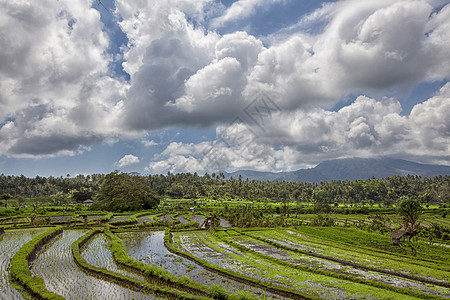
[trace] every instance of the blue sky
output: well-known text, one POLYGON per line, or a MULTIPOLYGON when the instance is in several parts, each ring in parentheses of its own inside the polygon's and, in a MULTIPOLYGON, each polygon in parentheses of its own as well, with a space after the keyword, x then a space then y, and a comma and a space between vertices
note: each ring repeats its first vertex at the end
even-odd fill
POLYGON ((450 165, 450 57, 450 3, 437 0, 397 1, 393 0, 367 1, 350 0, 327 2, 308 0, 242 0, 232 1, 202 0, 138 1, 128 0, 76 1, 24 1, 17 2, 0 1, 1 36, 0 77, 0 173, 31 176, 60 176, 109 172, 115 170, 153 174, 171 172, 209 172, 220 169, 226 170, 249 169, 267 171, 285 171, 311 167, 324 160, 337 158, 390 156, 422 162, 450 165))

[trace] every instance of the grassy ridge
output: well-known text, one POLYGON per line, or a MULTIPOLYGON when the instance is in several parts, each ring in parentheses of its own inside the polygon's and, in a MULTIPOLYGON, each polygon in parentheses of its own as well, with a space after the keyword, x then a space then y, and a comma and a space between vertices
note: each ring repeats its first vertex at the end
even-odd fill
MULTIPOLYGON (((123 244, 122 240, 107 230, 105 233, 111 240, 111 252, 113 253, 113 257, 117 264, 145 276, 156 284, 164 285, 198 295, 215 299, 244 300, 257 300, 257 298, 251 294, 248 294, 242 291, 235 294, 230 294, 222 287, 217 285, 207 286, 192 281, 189 277, 185 276, 180 278, 172 275, 166 271, 161 269, 154 265, 147 265, 128 256, 125 246, 123 244)), ((165 241, 167 241, 170 233, 166 230, 165 241)))
MULTIPOLYGON (((245 235, 250 236, 281 249, 329 260, 354 267, 406 278, 442 286, 449 287, 448 283, 442 282, 449 279, 446 271, 448 265, 436 262, 426 263, 407 256, 402 256, 387 252, 374 251, 364 246, 352 244, 352 245, 342 243, 335 241, 323 240, 317 237, 312 238, 302 230, 298 229, 291 229, 290 234, 286 230, 274 229, 261 229, 257 231, 240 231, 245 235), (416 276, 420 273, 421 277, 416 276), (429 282, 426 277, 430 278, 429 282), (302 232, 301 236, 298 232, 302 232)), ((326 234, 327 231, 333 231, 333 228, 322 228, 322 234, 326 234)))
MULTIPOLYGON (((280 265, 297 269, 304 271, 318 274, 354 282, 363 284, 387 290, 424 299, 441 299, 441 297, 411 290, 409 289, 385 284, 381 282, 360 278, 350 275, 337 273, 331 271, 314 268, 311 268, 299 265, 294 265, 284 261, 255 251, 249 248, 220 236, 220 240, 244 252, 248 252, 255 256, 272 261, 273 262, 280 265)), ((262 241, 285 250, 292 251, 292 249, 272 242, 264 239, 259 239, 262 241)), ((391 272, 395 274, 389 274, 396 276, 402 275, 401 273, 391 272)), ((302 254, 311 255, 311 253, 305 253, 303 250, 298 252, 302 254)), ((414 277, 409 279, 417 280, 421 278, 414 277)), ((433 284, 441 284, 436 282, 426 282, 433 284)), ((323 256, 316 256, 322 258, 326 258, 323 256)), ((379 272, 375 269, 373 271, 379 272)))
MULTIPOLYGON (((233 260, 249 265, 251 268, 244 266, 244 270, 254 268, 258 270, 265 270, 264 277, 276 279, 280 275, 284 276, 293 280, 298 279, 300 284, 295 284, 291 287, 295 289, 303 287, 302 282, 308 281, 312 281, 325 284, 329 283, 334 287, 343 287, 350 295, 354 293, 358 295, 363 294, 367 295, 380 296, 384 299, 410 299, 417 298, 428 299, 443 298, 432 295, 409 290, 404 290, 387 287, 377 282, 370 282, 367 280, 359 278, 347 278, 348 275, 335 273, 323 270, 310 270, 301 266, 298 267, 271 256, 262 254, 244 246, 234 243, 228 243, 229 247, 224 247, 220 245, 224 243, 216 234, 208 233, 196 235, 196 237, 201 243, 206 245, 219 252, 224 253, 233 260), (224 251, 224 249, 236 249, 234 250, 224 251), (239 254, 234 253, 239 252, 239 254)), ((317 293, 321 294, 320 298, 329 297, 314 289, 306 292, 308 296, 317 293)), ((219 236, 225 236, 225 235, 219 232, 219 236)), ((256 274, 261 274, 257 270, 256 274)))
POLYGON ((57 294, 51 292, 46 289, 42 278, 32 276, 29 265, 35 258, 37 253, 45 244, 56 236, 62 233, 62 227, 55 227, 34 238, 23 246, 14 256, 11 262, 11 269, 10 273, 11 279, 23 286, 30 295, 37 299, 60 300, 64 298, 57 294))
POLYGON ((104 232, 110 238, 111 244, 111 250, 114 259, 118 265, 121 265, 141 274, 158 283, 175 288, 185 290, 189 292, 205 296, 209 294, 207 287, 197 284, 187 277, 178 278, 163 270, 153 265, 147 265, 128 256, 126 249, 121 239, 116 236, 109 231, 104 232))
POLYGON ((278 286, 272 284, 267 282, 263 282, 257 279, 234 272, 216 265, 212 264, 205 260, 199 258, 189 253, 176 249, 172 244, 170 229, 166 228, 166 233, 164 239, 164 243, 167 249, 171 252, 195 262, 207 270, 215 272, 221 275, 240 282, 253 286, 264 289, 269 292, 275 294, 285 297, 293 299, 318 299, 294 289, 278 286))
POLYGON ((97 268, 89 265, 81 255, 81 248, 96 234, 103 232, 100 230, 94 230, 83 236, 72 244, 72 252, 76 264, 84 271, 88 273, 105 279, 118 284, 123 285, 129 288, 146 293, 152 293, 161 296, 167 297, 171 299, 207 299, 207 298, 186 293, 163 287, 151 285, 130 277, 125 276, 101 268, 97 268))
POLYGON ((395 256, 393 259, 400 261, 411 261, 415 264, 427 267, 431 266, 436 269, 442 270, 448 272, 450 271, 450 265, 448 262, 448 257, 450 254, 450 249, 445 248, 444 253, 436 252, 435 247, 425 244, 420 245, 427 254, 419 256, 413 256, 391 251, 399 248, 395 246, 391 246, 389 238, 374 232, 367 232, 363 230, 352 228, 328 227, 327 228, 310 226, 299 226, 294 230, 298 233, 305 234, 311 237, 320 239, 316 243, 328 245, 332 245, 339 248, 346 247, 351 247, 360 252, 370 253, 372 255, 379 255, 382 257, 390 256, 389 257, 395 256), (387 246, 387 249, 380 249, 381 245, 387 246), (433 256, 431 259, 426 256, 433 256), (354 245, 358 245, 355 249, 354 245))

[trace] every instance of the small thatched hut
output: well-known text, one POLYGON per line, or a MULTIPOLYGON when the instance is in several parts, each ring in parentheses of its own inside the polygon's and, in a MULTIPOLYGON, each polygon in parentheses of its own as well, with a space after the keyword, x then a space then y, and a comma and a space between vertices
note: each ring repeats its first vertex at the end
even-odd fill
POLYGON ((405 238, 410 236, 410 233, 405 230, 401 229, 403 230, 393 230, 389 236, 391 237, 391 244, 393 245, 397 245, 403 242, 405 238))

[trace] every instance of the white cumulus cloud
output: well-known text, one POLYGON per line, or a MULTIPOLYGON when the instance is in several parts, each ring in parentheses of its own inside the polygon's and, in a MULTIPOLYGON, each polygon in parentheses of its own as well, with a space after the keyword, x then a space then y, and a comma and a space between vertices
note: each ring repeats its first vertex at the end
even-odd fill
POLYGON ((128 154, 121 158, 116 164, 119 167, 123 167, 128 166, 130 165, 139 163, 140 161, 138 157, 131 154, 128 154))
MULTIPOLYGON (((430 156, 435 162, 448 160, 449 121, 450 117, 448 84, 435 96, 415 106, 409 115, 402 114, 396 91, 408 90, 420 83, 450 80, 450 4, 443 1, 411 0, 387 0, 373 1, 345 0, 328 4, 298 20, 297 26, 268 39, 252 35, 242 30, 221 35, 211 23, 219 26, 251 16, 257 9, 271 5, 282 5, 281 0, 238 0, 211 21, 211 11, 218 12, 222 4, 213 0, 178 0, 156 1, 116 0, 115 19, 128 39, 128 44, 123 46, 123 68, 130 76, 129 82, 109 70, 114 58, 109 52, 110 41, 99 12, 92 8, 92 1, 25 1, 0 1, 0 155, 12 157, 37 157, 80 154, 94 145, 126 138, 144 138, 146 133, 167 128, 217 126, 218 139, 205 144, 173 143, 148 166, 149 171, 182 169, 192 171, 199 170, 207 164, 204 150, 212 143, 228 168, 246 168, 283 170, 303 166, 329 158, 348 156, 399 155, 430 156), (264 93, 276 103, 279 113, 265 123, 263 129, 245 118, 244 111, 259 93, 264 93), (246 134, 258 136, 254 143, 231 151, 221 135, 226 124, 244 114, 243 120, 250 129, 246 134), (354 94, 353 102, 337 111, 329 109, 354 94), (305 25, 324 22, 320 31, 307 31, 305 25)), ((225 132, 240 127, 234 122, 225 132)), ((144 146, 154 146, 154 141, 143 141, 144 146)))
POLYGON ((360 96, 351 104, 336 111, 315 108, 310 110, 275 114, 270 118, 266 117, 263 128, 251 123, 236 123, 218 127, 216 141, 197 143, 172 143, 147 167, 146 171, 158 173, 166 171, 177 172, 192 172, 245 169, 287 171, 309 166, 327 159, 353 157, 395 156, 405 158, 411 158, 429 163, 444 163, 449 160, 450 146, 450 82, 441 89, 439 94, 415 106, 409 115, 401 115, 401 104, 395 99, 383 99, 379 101, 365 96, 360 96))

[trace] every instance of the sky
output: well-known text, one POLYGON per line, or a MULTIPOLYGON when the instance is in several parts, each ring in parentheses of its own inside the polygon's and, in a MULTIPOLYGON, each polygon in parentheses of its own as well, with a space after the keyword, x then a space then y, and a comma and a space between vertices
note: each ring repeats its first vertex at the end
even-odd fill
POLYGON ((353 157, 393 157, 424 163, 450 165, 450 3, 442 0, 347 0, 327 2, 308 0, 70 0, 0 0, 0 172, 8 175, 43 176, 75 176, 79 174, 106 173, 116 170, 144 174, 227 171, 242 169, 278 172, 312 167, 325 160, 353 157))

